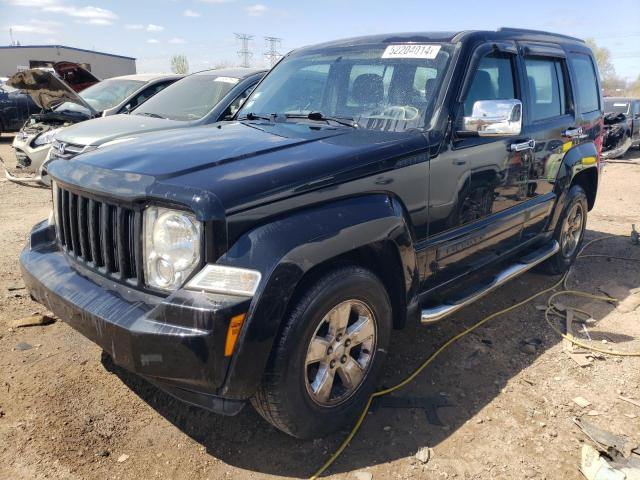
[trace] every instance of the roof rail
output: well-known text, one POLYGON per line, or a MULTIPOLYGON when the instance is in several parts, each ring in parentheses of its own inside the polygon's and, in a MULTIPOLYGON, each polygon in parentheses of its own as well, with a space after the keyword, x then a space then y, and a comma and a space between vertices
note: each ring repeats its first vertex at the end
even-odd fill
POLYGON ((549 36, 567 39, 575 41, 582 43, 586 43, 582 39, 562 34, 555 33, 539 30, 527 29, 508 27, 502 27, 497 30, 499 32, 523 33, 526 34, 536 34, 549 36))

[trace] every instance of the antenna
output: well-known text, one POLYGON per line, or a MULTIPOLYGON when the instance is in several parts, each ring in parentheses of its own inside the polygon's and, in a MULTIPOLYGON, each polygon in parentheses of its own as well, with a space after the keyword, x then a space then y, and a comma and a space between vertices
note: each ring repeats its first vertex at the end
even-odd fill
POLYGON ((268 62, 271 68, 282 58, 282 54, 278 50, 278 49, 282 42, 282 38, 276 37, 264 37, 265 42, 268 48, 264 55, 268 62))
POLYGON ((240 40, 241 44, 241 48, 236 52, 241 59, 241 67, 250 67, 250 60, 253 55, 249 49, 249 43, 255 36, 242 33, 235 33, 236 40, 240 40))

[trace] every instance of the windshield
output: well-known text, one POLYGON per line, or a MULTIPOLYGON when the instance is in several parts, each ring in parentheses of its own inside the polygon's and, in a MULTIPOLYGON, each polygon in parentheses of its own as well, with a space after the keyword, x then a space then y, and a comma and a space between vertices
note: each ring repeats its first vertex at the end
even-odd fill
POLYGON ((629 114, 629 109, 630 103, 622 101, 617 101, 605 100, 605 113, 618 113, 629 114))
POLYGON ((120 103, 146 83, 140 80, 118 79, 106 79, 82 91, 79 95, 93 108, 97 111, 101 112, 120 103))
MULTIPOLYGON (((286 117, 304 117, 312 113, 311 120, 330 117, 341 120, 353 120, 358 128, 389 131, 402 131, 414 128, 423 128, 438 92, 453 50, 453 44, 385 44, 381 45, 362 45, 316 50, 305 50, 290 55, 277 65, 251 95, 236 117, 241 119, 249 114, 264 116, 276 115, 276 120, 286 117)), ((305 117, 296 121, 309 121, 305 117)))
POLYGON ((173 120, 188 121, 198 120, 208 114, 219 101, 239 82, 239 78, 202 74, 194 74, 178 81, 165 89, 144 103, 132 112, 135 114, 166 118, 173 120))

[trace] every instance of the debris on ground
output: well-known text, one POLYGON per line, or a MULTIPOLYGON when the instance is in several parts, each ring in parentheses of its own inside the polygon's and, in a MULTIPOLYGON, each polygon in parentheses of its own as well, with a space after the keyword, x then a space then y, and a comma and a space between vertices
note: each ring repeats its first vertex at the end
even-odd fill
POLYGON ((39 314, 21 318, 8 323, 11 328, 18 328, 36 326, 43 326, 51 324, 56 322, 55 318, 51 316, 43 314, 39 314))
POLYGON ((118 463, 122 463, 129 459, 129 455, 125 454, 123 454, 119 456, 117 460, 118 463))
POLYGON ((415 458, 424 464, 428 462, 430 459, 432 455, 432 449, 428 447, 423 447, 419 449, 415 455, 415 458))
POLYGON ((7 287, 7 290, 11 292, 20 290, 24 290, 27 288, 22 284, 12 284, 7 287))
POLYGON ((634 447, 629 447, 627 439, 621 435, 617 435, 602 429, 580 418, 574 418, 573 421, 588 438, 595 444, 599 451, 605 453, 613 459, 626 458, 630 456, 631 452, 634 447))
POLYGON ((634 475, 634 469, 636 476, 630 476, 622 469, 612 467, 607 460, 602 457, 599 452, 588 444, 583 444, 581 454, 581 460, 579 470, 587 480, 631 480, 640 478, 640 470, 633 468, 627 473, 634 475))
POLYGON ((14 348, 19 351, 24 351, 32 349, 34 347, 30 344, 25 342, 19 342, 14 348))
POLYGON ((590 402, 583 397, 579 396, 574 398, 573 397, 572 401, 582 408, 585 408, 591 405, 591 402, 590 402))
POLYGON ((640 401, 634 400, 621 395, 618 395, 618 398, 624 401, 636 406, 640 408, 640 401))
POLYGON ((542 345, 542 340, 538 338, 530 338, 521 341, 519 348, 521 352, 529 354, 535 354, 539 350, 542 345))

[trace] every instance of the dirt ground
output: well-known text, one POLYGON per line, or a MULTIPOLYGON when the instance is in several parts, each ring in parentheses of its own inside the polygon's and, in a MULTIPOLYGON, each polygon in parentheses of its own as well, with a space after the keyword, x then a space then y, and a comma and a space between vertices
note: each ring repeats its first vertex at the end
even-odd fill
MULTIPOLYGON (((312 474, 338 446, 345 433, 313 441, 297 441, 268 426, 248 405, 237 417, 222 417, 179 403, 138 378, 112 365, 99 349, 61 321, 45 326, 10 329, 9 322, 42 310, 23 289, 17 259, 31 225, 49 215, 50 190, 16 185, 5 180, 0 166, 0 463, 0 479, 224 479, 303 478, 312 474)), ((640 401, 640 358, 607 356, 582 369, 562 351, 562 341, 549 327, 535 306, 544 303, 543 298, 491 321, 449 348, 411 384, 393 395, 394 400, 376 404, 355 439, 326 475, 340 479, 577 479, 581 445, 585 438, 571 419, 581 416, 598 426, 626 436, 637 446, 640 442, 640 408, 617 398, 620 394, 640 401), (424 464, 414 456, 424 446, 433 448, 431 460, 424 464), (592 403, 583 409, 571 400, 580 395, 592 403)), ((382 385, 391 386, 406 376, 443 342, 482 318, 553 284, 558 279, 530 272, 434 327, 411 326, 394 334, 382 385)), ((631 223, 640 223, 640 153, 636 148, 626 157, 639 163, 607 164, 594 210, 589 215, 587 239, 612 234, 616 237, 594 245, 588 252, 640 258, 640 247, 630 244, 631 223)), ((624 299, 632 288, 640 286, 640 264, 600 258, 580 259, 569 280, 569 286, 600 295, 600 287, 624 299)), ((610 305, 586 299, 570 299, 565 302, 589 311, 598 324, 589 328, 591 336, 600 347, 640 351, 640 312, 620 313, 610 305)), ((0 155, 9 165, 13 160, 9 135, 0 137, 0 155)))

